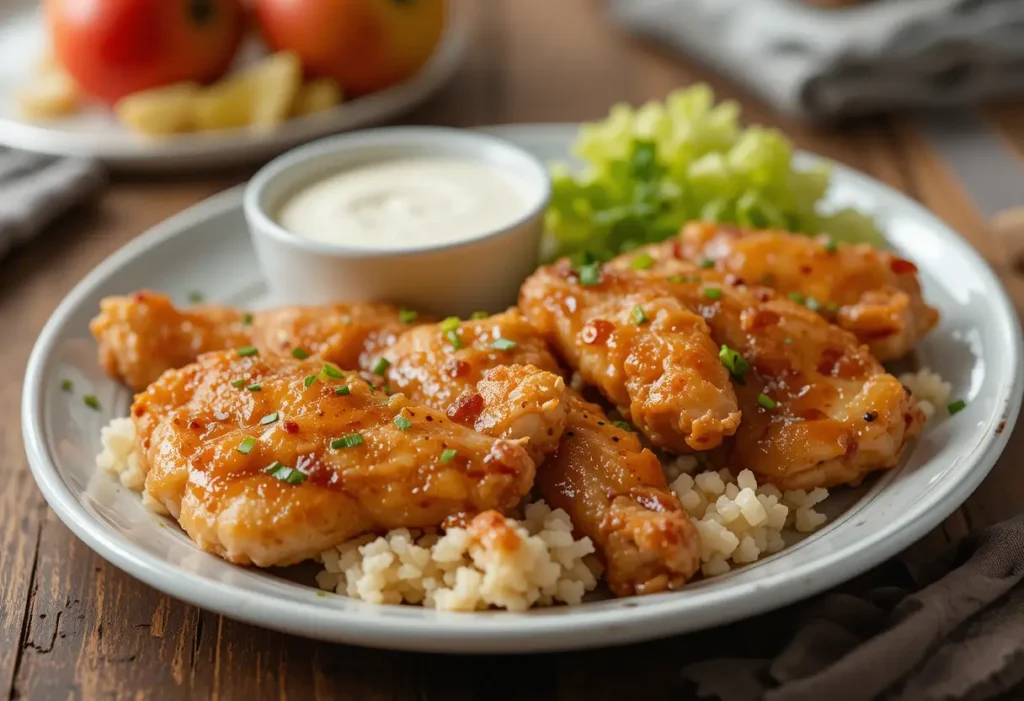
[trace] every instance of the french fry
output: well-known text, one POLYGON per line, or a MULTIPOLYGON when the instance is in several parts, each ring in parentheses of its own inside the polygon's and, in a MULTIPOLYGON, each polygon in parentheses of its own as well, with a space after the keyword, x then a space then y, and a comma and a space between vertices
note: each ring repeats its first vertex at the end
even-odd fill
POLYGON ((302 85, 291 107, 290 116, 295 117, 303 116, 329 109, 341 103, 343 98, 342 90, 339 84, 332 79, 326 78, 311 79, 302 85))
POLYGON ((298 57, 292 52, 282 52, 272 55, 206 89, 195 101, 195 127, 200 130, 212 130, 253 126, 259 128, 272 128, 285 120, 301 86, 302 70, 298 57))
POLYGON ((165 86, 135 93, 122 98, 115 106, 115 112, 122 123, 138 133, 149 136, 161 136, 182 133, 192 130, 195 125, 195 106, 197 98, 203 89, 198 84, 186 82, 165 86))

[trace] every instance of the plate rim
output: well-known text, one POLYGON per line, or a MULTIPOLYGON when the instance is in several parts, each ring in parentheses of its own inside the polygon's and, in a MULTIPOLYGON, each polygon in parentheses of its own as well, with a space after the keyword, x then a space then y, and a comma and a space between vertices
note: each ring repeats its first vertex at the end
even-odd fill
MULTIPOLYGON (((65 482, 46 448, 43 407, 44 367, 68 315, 113 274, 161 242, 179 235, 196 223, 241 206, 243 184, 218 193, 170 217, 111 254, 79 282, 60 302, 42 329, 30 355, 23 386, 22 409, 23 438, 32 474, 52 509, 67 526, 96 553, 130 575, 164 593, 234 619, 293 634, 368 647, 423 651, 473 653, 511 653, 579 649, 635 642, 723 624, 782 607, 830 588, 888 559, 928 533, 968 498, 990 471, 1006 445, 1019 412, 1024 385, 1021 371, 1022 339, 1016 313, 998 277, 969 243, 932 213, 903 194, 851 168, 804 152, 801 157, 827 162, 859 186, 897 200, 941 235, 996 293, 989 301, 1003 335, 1012 340, 1008 358, 1013 380, 1004 384, 992 411, 996 422, 1005 422, 1005 429, 998 433, 990 420, 981 430, 985 432, 958 457, 971 466, 958 482, 936 485, 936 492, 854 545, 802 563, 751 586, 727 587, 703 594, 706 604, 700 611, 686 611, 685 589, 633 607, 617 607, 576 616, 493 613, 472 614, 423 611, 424 615, 400 619, 380 619, 359 610, 341 610, 298 600, 282 601, 260 594, 239 595, 238 586, 217 582, 164 561, 90 515, 65 482), (785 584, 807 577, 801 588, 785 584), (771 596, 757 596, 770 588, 771 596)), ((507 138, 562 139, 578 124, 517 124, 488 127, 482 130, 507 138)))

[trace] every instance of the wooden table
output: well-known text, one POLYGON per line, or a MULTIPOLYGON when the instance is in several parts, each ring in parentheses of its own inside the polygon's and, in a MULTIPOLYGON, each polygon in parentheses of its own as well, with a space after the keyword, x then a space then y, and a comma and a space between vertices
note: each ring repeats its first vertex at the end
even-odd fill
MULTIPOLYGON (((0 311, 5 337, 0 360, 0 558, 0 687, 13 698, 111 698, 472 699, 482 697, 563 699, 686 698, 677 670, 683 661, 714 653, 738 655, 756 648, 756 641, 784 612, 729 631, 716 631, 623 649, 515 658, 463 658, 383 652, 307 641, 234 622, 166 597, 110 566, 78 541, 47 507, 28 471, 18 416, 23 373, 32 342, 55 305, 85 273, 126 242, 168 216, 246 177, 238 173, 197 179, 117 179, 99 204, 67 215, 51 232, 0 262, 0 311)), ((908 117, 869 119, 827 133, 782 120, 741 90, 672 55, 616 33, 587 0, 486 0, 481 9, 479 31, 461 73, 443 94, 408 119, 412 122, 467 125, 513 122, 572 121, 602 117, 614 101, 639 102, 700 79, 710 82, 720 95, 742 101, 745 120, 781 127, 800 145, 858 168, 918 199, 968 238, 1002 274, 1020 309, 1024 309, 1024 286, 999 239, 991 235, 968 197, 908 117)), ((1024 457, 1024 431, 1017 431, 1002 461, 969 502, 915 547, 924 552, 941 548, 971 530, 1002 519, 1024 507, 1019 461, 1024 457)), ((980 111, 1018 154, 1024 156, 1024 103, 987 106, 980 111)))

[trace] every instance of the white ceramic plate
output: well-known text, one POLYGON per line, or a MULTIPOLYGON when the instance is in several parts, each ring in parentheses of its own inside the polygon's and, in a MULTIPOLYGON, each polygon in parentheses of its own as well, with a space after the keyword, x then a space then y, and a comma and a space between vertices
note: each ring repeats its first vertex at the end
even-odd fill
MULTIPOLYGON (((275 573, 237 567, 197 550, 175 525, 144 510, 139 498, 93 468, 100 428, 113 416, 126 415, 131 394, 100 371, 87 325, 103 295, 126 293, 142 286, 165 290, 183 303, 191 290, 201 290, 213 301, 258 307, 268 302, 241 213, 241 189, 230 190, 184 212, 132 242, 93 271, 63 301, 45 327, 32 354, 26 376, 23 403, 24 437, 34 476, 57 515, 92 548, 120 568, 167 594, 237 619, 301 635, 370 646, 433 651, 504 652, 578 648, 641 640, 717 625, 785 605, 843 581, 892 556, 932 529, 969 496, 989 471, 1006 442, 1021 403, 1021 343, 1016 316, 995 276, 973 249, 936 218, 898 193, 854 171, 836 166, 832 196, 835 202, 853 204, 877 213, 893 245, 919 266, 928 300, 942 310, 942 324, 919 347, 919 358, 953 382, 955 396, 966 399, 968 408, 928 429, 904 465, 856 490, 838 490, 829 502, 833 519, 827 527, 778 554, 721 577, 694 583, 680 592, 526 612, 442 613, 411 607, 380 607, 338 596, 320 594, 294 571, 275 573), (81 402, 85 392, 99 396, 103 410, 93 412, 81 402), (64 378, 74 381, 74 396, 60 389, 64 378)), ((576 129, 570 126, 521 126, 493 130, 546 159, 563 158, 576 129)))
MULTIPOLYGON (((48 154, 96 157, 112 168, 150 171, 191 170, 249 164, 264 161, 296 145, 318 137, 386 121, 414 107, 442 87, 457 68, 465 48, 470 22, 467 0, 450 2, 450 16, 445 38, 432 60, 416 76, 394 87, 343 104, 335 108, 303 118, 289 120, 271 133, 243 129, 148 140, 125 130, 106 109, 94 105, 73 116, 39 122, 25 119, 19 112, 16 92, 30 79, 34 64, 47 45, 39 0, 1 0, 0 5, 0 145, 48 154)), ((236 65, 244 65, 265 52, 253 39, 242 47, 236 65)))

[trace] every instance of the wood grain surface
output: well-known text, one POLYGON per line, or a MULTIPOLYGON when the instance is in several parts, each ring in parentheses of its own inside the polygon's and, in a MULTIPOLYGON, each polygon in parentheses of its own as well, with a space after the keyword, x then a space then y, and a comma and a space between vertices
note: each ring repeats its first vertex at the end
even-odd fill
MULTIPOLYGON (((246 177, 242 172, 195 179, 116 179, 101 201, 71 213, 46 234, 0 262, 0 312, 5 338, 0 347, 0 614, 0 687, 13 699, 379 699, 383 700, 538 699, 576 700, 690 698, 677 671, 683 663, 716 654, 739 656, 758 651, 761 640, 778 635, 793 616, 786 610, 724 629, 625 648, 510 658, 467 658, 384 652, 312 642, 233 622, 166 597, 108 565, 71 535, 47 507, 28 472, 18 417, 22 379, 31 345, 54 306, 82 276, 120 246, 168 216, 246 177)), ((999 272, 1019 309, 1024 312, 1024 281, 1019 263, 976 211, 971 199, 907 117, 868 119, 825 132, 781 119, 737 87, 676 56, 618 33, 600 16, 598 3, 585 0, 486 0, 479 4, 478 31, 462 70, 445 91, 405 121, 455 125, 595 119, 603 116, 614 101, 640 102, 695 81, 708 81, 722 97, 737 98, 744 106, 744 120, 783 128, 799 145, 861 169, 924 203, 971 241, 999 272)), ((1024 432, 1017 430, 1003 459, 971 499, 939 528, 913 547, 918 555, 937 551, 971 530, 1005 518, 1024 507, 1024 432)), ((1024 159, 1024 103, 988 105, 978 111, 1024 159)))

